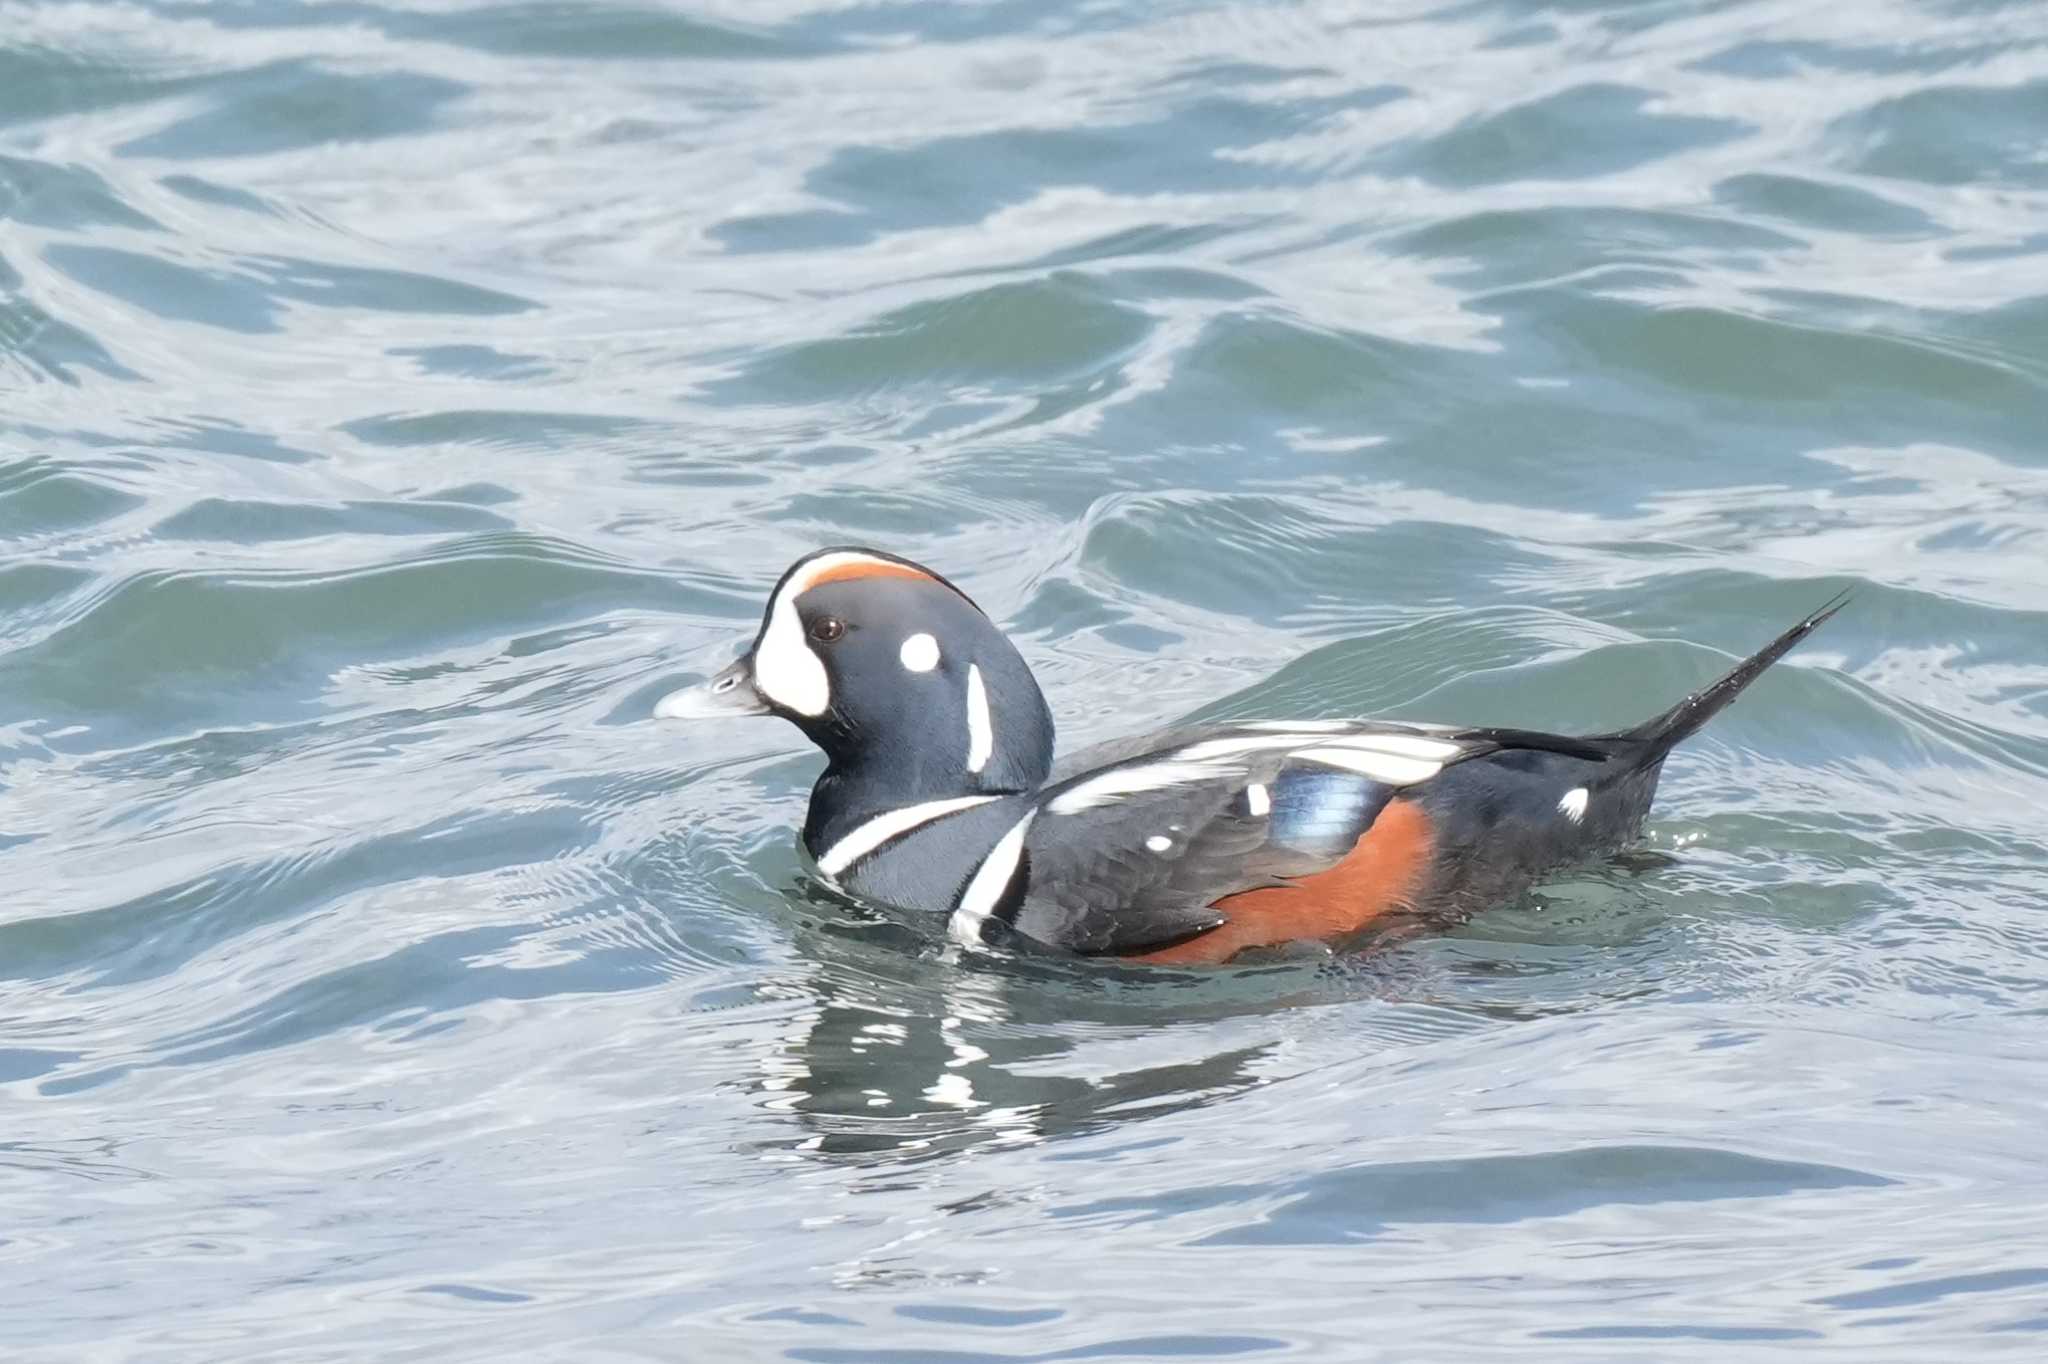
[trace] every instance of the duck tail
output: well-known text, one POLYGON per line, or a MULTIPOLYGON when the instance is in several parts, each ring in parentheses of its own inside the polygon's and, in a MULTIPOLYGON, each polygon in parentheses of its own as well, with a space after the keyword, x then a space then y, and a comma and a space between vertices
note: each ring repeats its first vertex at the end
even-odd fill
POLYGON ((1689 695, 1672 708, 1630 730, 1614 735, 1613 739, 1642 746, 1634 756, 1642 767, 1662 760, 1672 748, 1698 731, 1768 668, 1848 604, 1850 592, 1844 591, 1707 687, 1689 695))

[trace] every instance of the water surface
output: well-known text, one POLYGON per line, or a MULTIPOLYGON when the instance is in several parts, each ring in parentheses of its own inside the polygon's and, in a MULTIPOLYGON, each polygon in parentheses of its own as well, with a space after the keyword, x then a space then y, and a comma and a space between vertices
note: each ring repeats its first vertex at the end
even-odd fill
POLYGON ((2048 823, 2048 9, 1962 0, 1201 3, 879 0, 424 4, 80 2, 0 5, 0 1341, 12 1361, 374 1360, 1759 1359, 1825 1348, 1863 1361, 2040 1355, 2048 1320, 2048 823), (1572 729, 1639 720, 1845 586, 1855 604, 1671 762, 1643 855, 1378 954, 1199 975, 961 959, 914 926, 848 913, 805 885, 791 837, 817 760, 781 725, 683 731, 645 721, 662 689, 725 663, 788 559, 851 539, 937 564, 1016 633, 1072 746, 1187 715, 1389 716, 1572 729))

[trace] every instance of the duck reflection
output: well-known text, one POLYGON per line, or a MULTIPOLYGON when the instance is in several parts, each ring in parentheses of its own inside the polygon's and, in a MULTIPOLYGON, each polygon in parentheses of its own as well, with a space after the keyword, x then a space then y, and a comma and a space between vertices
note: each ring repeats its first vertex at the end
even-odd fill
POLYGON ((1038 1142, 1203 1107, 1297 1072, 1301 1053, 1279 1054, 1337 1004, 1369 1002, 1382 1007, 1344 1011, 1345 1051, 1421 1045, 1469 1030, 1573 1012, 1655 992, 1657 981, 1628 967, 1638 950, 1654 958, 1677 951, 1651 930, 1671 916, 1640 893, 1642 870, 1667 860, 1650 854, 1620 859, 1487 915, 1462 933, 1428 917, 1392 920, 1340 953, 1310 945, 1235 969, 1138 967, 1058 957, 962 950, 908 922, 847 901, 808 880, 790 888, 790 901, 804 912, 791 930, 800 963, 765 988, 808 1005, 762 1061, 754 1087, 798 1125, 782 1147, 833 1161, 882 1165, 940 1157, 991 1144, 1038 1142))
POLYGON ((1271 1060, 1280 1041, 1266 1017, 1361 992, 1361 976, 1333 968, 1326 951, 1228 971, 1184 972, 959 950, 807 884, 796 891, 812 912, 794 936, 804 967, 778 985, 816 1001, 796 1029, 764 1060, 757 1088, 803 1129, 789 1144, 816 1156, 857 1163, 940 1157, 986 1144, 1027 1143, 1200 1107, 1278 1078, 1271 1060))

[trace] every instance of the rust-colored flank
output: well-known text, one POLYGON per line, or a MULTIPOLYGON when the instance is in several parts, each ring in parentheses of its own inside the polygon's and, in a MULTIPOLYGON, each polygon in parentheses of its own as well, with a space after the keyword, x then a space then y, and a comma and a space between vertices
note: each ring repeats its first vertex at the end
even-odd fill
POLYGON ((1405 908, 1422 886, 1435 842, 1429 816, 1413 800, 1390 802, 1342 860, 1323 871, 1277 887, 1264 887, 1221 898, 1214 906, 1230 916, 1227 922, 1204 935, 1130 960, 1162 964, 1213 964, 1225 962, 1243 950, 1303 940, 1333 938, 1357 932, 1387 913, 1405 908))

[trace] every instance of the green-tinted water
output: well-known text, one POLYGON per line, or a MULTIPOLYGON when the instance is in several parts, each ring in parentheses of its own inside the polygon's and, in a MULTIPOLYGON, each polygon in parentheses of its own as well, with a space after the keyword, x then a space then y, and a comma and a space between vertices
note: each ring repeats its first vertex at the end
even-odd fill
POLYGON ((2048 10, 2034 3, 990 3, 417 4, 0 3, 0 1347, 10 1360, 782 1360, 1760 1358, 1824 1347, 1861 1361, 2038 1355, 2048 1322, 2048 916, 2048 10), (854 539, 939 565, 1017 632, 1073 746, 1200 710, 1605 727, 1645 716, 1845 585, 1855 605, 1670 764, 1649 844, 1656 852, 1378 956, 1191 978, 962 959, 807 893, 790 837, 817 761, 779 725, 682 732, 645 722, 663 688, 724 663, 788 559, 854 539))

